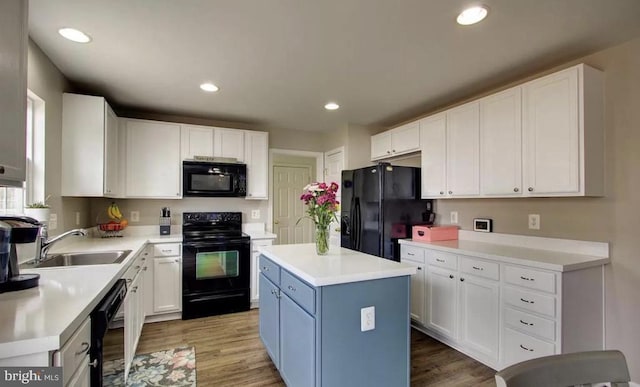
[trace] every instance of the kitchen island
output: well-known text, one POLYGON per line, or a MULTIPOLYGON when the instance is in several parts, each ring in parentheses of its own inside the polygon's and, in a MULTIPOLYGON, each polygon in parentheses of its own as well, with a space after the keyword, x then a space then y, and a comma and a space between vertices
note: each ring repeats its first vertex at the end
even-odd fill
POLYGON ((409 314, 410 276, 417 271, 414 266, 384 259, 344 248, 332 247, 326 256, 317 256, 314 244, 266 246, 260 249, 260 336, 271 358, 288 386, 408 386, 410 378, 410 336, 409 314))

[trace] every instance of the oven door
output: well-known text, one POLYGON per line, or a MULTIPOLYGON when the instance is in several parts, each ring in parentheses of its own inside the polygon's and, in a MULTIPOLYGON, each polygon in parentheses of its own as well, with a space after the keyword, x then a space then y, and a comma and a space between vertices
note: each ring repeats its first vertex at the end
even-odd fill
POLYGON ((187 294, 202 293, 208 293, 240 289, 248 289, 250 281, 250 242, 246 240, 232 239, 223 241, 209 242, 183 242, 183 293, 187 294))

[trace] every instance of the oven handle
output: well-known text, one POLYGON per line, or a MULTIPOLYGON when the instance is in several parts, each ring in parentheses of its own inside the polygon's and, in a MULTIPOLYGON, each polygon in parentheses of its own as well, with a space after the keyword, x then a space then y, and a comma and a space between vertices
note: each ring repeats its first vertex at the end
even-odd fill
POLYGON ((232 239, 230 240, 221 241, 193 242, 183 242, 183 247, 198 248, 205 248, 213 246, 235 246, 250 245, 250 242, 246 240, 236 239, 232 239))
POLYGON ((189 300, 189 302, 198 302, 215 300, 228 298, 232 298, 242 296, 245 294, 243 293, 234 293, 230 294, 219 294, 206 296, 202 296, 195 298, 189 300))

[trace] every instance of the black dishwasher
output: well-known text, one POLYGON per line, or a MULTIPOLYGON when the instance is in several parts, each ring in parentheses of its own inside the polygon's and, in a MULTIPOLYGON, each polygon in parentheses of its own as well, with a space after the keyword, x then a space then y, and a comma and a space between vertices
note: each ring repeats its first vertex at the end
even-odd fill
MULTIPOLYGON (((109 329, 109 325, 114 318, 124 301, 126 294, 126 281, 120 278, 91 314, 91 365, 93 366, 91 370, 91 387, 103 387, 103 369, 105 358, 105 339, 109 329)), ((124 341, 122 337, 118 346, 122 346, 122 357, 124 360, 124 341)))

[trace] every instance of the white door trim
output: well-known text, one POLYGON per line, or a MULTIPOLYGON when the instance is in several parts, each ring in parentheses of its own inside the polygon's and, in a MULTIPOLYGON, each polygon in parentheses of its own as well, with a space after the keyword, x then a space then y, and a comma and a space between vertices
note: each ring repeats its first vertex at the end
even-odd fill
MULTIPOLYGON (((266 231, 272 232, 273 220, 273 199, 274 195, 273 188, 273 165, 274 155, 278 154, 283 155, 302 156, 316 159, 316 179, 321 181, 324 177, 324 152, 319 152, 295 150, 272 148, 269 151, 269 189, 268 212, 266 227, 266 231)), ((301 194, 302 192, 302 186, 301 188, 301 194)))

